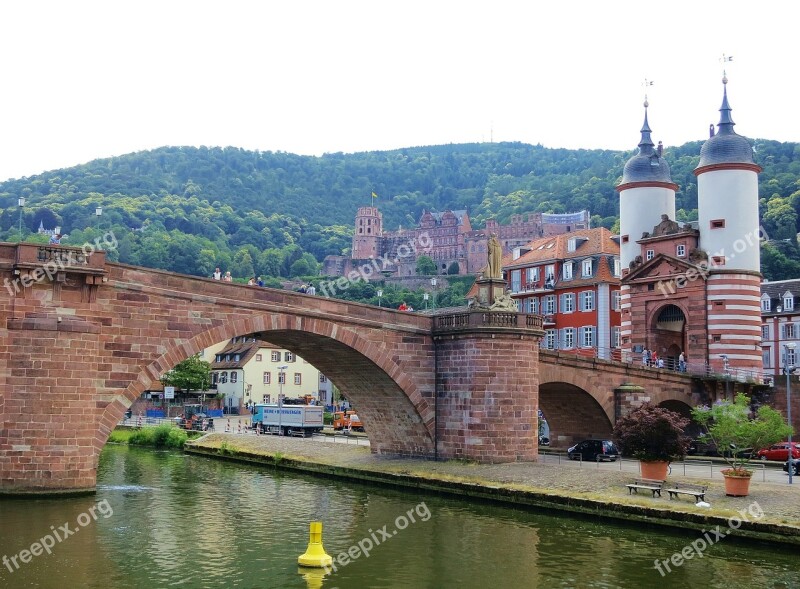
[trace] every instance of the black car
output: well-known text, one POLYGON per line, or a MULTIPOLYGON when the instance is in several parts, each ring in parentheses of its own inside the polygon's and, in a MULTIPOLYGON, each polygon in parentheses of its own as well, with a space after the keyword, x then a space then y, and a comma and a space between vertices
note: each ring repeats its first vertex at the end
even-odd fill
POLYGON ((573 446, 568 449, 568 456, 570 460, 599 461, 605 460, 616 461, 619 456, 619 451, 613 442, 609 440, 584 440, 573 446))
MULTIPOLYGON (((800 459, 792 459, 793 475, 797 475, 800 476, 800 459)), ((788 471, 789 462, 788 461, 783 465, 783 469, 788 475, 789 469, 788 471)))

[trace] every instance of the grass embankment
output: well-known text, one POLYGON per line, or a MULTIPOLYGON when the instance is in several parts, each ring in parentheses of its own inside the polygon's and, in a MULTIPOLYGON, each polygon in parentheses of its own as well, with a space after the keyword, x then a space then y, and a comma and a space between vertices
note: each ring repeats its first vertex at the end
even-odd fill
POLYGON ((173 425, 167 424, 156 426, 146 426, 139 429, 114 429, 109 437, 108 442, 113 443, 153 447, 182 449, 188 440, 201 436, 202 432, 188 432, 173 425))

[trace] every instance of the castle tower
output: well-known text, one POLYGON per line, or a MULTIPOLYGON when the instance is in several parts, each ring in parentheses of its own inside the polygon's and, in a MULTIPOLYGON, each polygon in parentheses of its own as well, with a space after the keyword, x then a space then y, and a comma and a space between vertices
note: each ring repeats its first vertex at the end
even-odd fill
MULTIPOLYGON (((675 220, 675 192, 678 186, 672 182, 669 166, 661 154, 661 145, 657 151, 651 139, 651 130, 648 122, 647 109, 649 105, 645 97, 645 114, 638 154, 628 160, 624 167, 622 182, 616 187, 620 195, 620 263, 624 277, 635 258, 641 255, 641 247, 638 241, 662 222, 662 215, 667 215, 670 220, 675 220)), ((621 315, 620 331, 621 347, 629 354, 632 350, 632 313, 631 286, 623 280, 620 291, 621 315)))
POLYGON ((382 225, 382 216, 377 207, 370 206, 366 207, 360 207, 355 218, 355 230, 352 245, 351 259, 359 259, 378 258, 381 254, 381 241, 383 236, 382 225))
POLYGON ((709 269, 707 282, 708 318, 708 363, 720 371, 728 370, 761 371, 763 366, 761 351, 760 270, 760 245, 758 196, 758 175, 762 169, 754 161, 752 148, 746 138, 735 133, 727 96, 727 78, 723 77, 723 97, 717 134, 711 126, 711 136, 702 146, 699 165, 694 171, 698 184, 698 211, 700 238, 699 243, 708 256, 709 269))

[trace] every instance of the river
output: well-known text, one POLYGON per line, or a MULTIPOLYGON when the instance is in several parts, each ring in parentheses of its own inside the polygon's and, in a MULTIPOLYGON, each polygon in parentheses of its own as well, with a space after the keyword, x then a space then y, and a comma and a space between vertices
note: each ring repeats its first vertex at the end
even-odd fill
POLYGON ((591 588, 800 588, 800 548, 722 539, 702 549, 697 541, 702 534, 625 525, 554 512, 542 513, 279 472, 271 468, 236 464, 172 452, 109 446, 102 452, 96 496, 64 499, 0 500, 0 556, 6 556, 0 569, 0 588, 91 588, 328 588, 591 588), (307 548, 309 521, 324 521, 323 542, 327 553, 337 558, 336 571, 307 571, 297 567, 297 558, 307 548), (654 568, 654 559, 667 560, 694 542, 699 549, 691 558, 661 574, 654 568), (35 556, 31 551, 36 542, 50 551, 35 556))

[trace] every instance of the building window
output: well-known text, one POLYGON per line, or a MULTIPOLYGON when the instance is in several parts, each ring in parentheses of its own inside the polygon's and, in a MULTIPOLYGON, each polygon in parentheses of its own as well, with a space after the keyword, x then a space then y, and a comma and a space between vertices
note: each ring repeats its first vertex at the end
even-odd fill
POLYGON ((624 244, 629 242, 629 235, 623 235, 621 238, 621 242, 624 244))
POLYGON ((681 244, 676 246, 676 253, 677 257, 685 257, 686 249, 685 244, 681 244))
POLYGON ((527 270, 528 280, 529 284, 536 284, 540 279, 539 270, 538 266, 534 268, 528 268, 527 270))
POLYGON ((766 295, 761 301, 761 307, 762 311, 769 312, 771 309, 771 300, 766 295))
POLYGON ((550 350, 555 349, 556 337, 556 329, 546 329, 545 332, 545 337, 543 341, 545 348, 550 350))
POLYGON ((562 275, 564 280, 571 280, 573 276, 573 263, 568 261, 563 263, 562 271, 562 275))
POLYGON ((255 361, 260 362, 262 361, 262 354, 256 354, 255 357, 255 361))
POLYGON ((267 385, 271 384, 271 372, 263 372, 263 384, 267 385))
POLYGON ((588 326, 579 328, 579 336, 581 344, 581 347, 594 347, 594 326, 588 326))
POLYGON ((212 372, 212 385, 216 385, 218 383, 219 375, 217 372, 212 372))
POLYGON ((710 223, 710 228, 712 229, 716 229, 725 228, 725 220, 723 219, 717 219, 715 220, 711 220, 710 223))
POLYGON ((227 383, 228 377, 228 375, 226 371, 224 371, 220 373, 219 382, 220 383, 222 384, 227 383))
POLYGON ((230 376, 230 382, 232 383, 236 383, 238 379, 238 371, 231 371, 230 376))
POLYGON ((790 294, 788 294, 784 296, 783 301, 783 309, 786 311, 792 311, 793 309, 793 296, 790 294))
POLYGON ((580 293, 580 311, 594 311, 594 291, 584 291, 580 293))
POLYGON ((620 277, 621 275, 621 262, 619 258, 614 258, 613 268, 614 268, 613 272, 615 277, 620 277))
POLYGON ((265 394, 262 396, 262 400, 264 404, 269 404, 270 402, 270 396, 269 394, 265 394))
POLYGON ((576 238, 570 238, 568 241, 568 252, 573 252, 576 250, 576 246, 577 242, 576 238))
POLYGON ((570 327, 562 329, 561 349, 570 349, 574 348, 575 342, 575 328, 570 327))
POLYGON ((554 279, 555 265, 550 264, 552 265, 546 265, 545 268, 545 280, 553 283, 554 279))
POLYGON ((611 292, 612 304, 612 310, 617 311, 621 311, 621 291, 617 290, 611 292))
POLYGON ((535 314, 539 314, 539 297, 532 297, 528 299, 529 309, 529 313, 535 314))
POLYGON ((285 362, 293 362, 295 361, 295 357, 293 353, 287 351, 284 355, 285 362))
POLYGON ((792 368, 796 366, 796 350, 790 349, 785 349, 785 366, 792 368))
POLYGON ((767 341, 770 337, 770 326, 767 324, 763 325, 762 326, 762 339, 767 341))
POLYGON ((611 336, 611 348, 619 348, 620 346, 621 332, 621 328, 617 326, 612 327, 611 336))
POLYGON ((783 327, 784 335, 784 339, 795 339, 795 327, 794 323, 786 323, 783 327))
POLYGON ((565 293, 561 295, 561 312, 566 313, 570 313, 574 312, 575 308, 575 297, 574 293, 565 293))
POLYGON ((717 266, 724 266, 725 264, 725 256, 712 256, 712 265, 717 266))
POLYGON ((279 372, 278 375, 278 384, 285 384, 285 372, 279 372))
POLYGON ((544 298, 544 310, 543 315, 554 315, 556 312, 556 295, 546 295, 544 298))
POLYGON ((278 351, 272 351, 271 354, 271 361, 274 362, 279 362, 281 357, 280 352, 278 351))
POLYGON ((582 261, 582 277, 586 278, 592 276, 592 259, 587 259, 582 261))
POLYGON ((720 343, 721 341, 721 335, 719 334, 713 334, 712 337, 712 341, 715 343, 720 343))
POLYGON ((521 270, 513 270, 511 273, 511 290, 515 293, 520 292, 521 288, 521 270))
POLYGON ((653 259, 654 255, 654 250, 646 250, 646 260, 650 260, 653 259))
POLYGON ((301 385, 302 383, 302 374, 300 373, 294 373, 294 384, 297 385, 301 385))
POLYGON ((771 348, 762 348, 762 360, 764 368, 771 368, 771 348))
POLYGON ((325 383, 327 382, 327 378, 324 374, 320 374, 319 377, 319 382, 321 383, 325 383))

